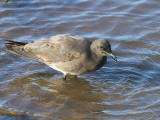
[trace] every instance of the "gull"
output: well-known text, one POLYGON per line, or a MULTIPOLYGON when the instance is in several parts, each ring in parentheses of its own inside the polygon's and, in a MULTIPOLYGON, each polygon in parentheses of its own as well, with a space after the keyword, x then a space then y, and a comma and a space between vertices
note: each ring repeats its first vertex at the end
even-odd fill
POLYGON ((92 42, 86 39, 76 35, 65 34, 61 34, 59 35, 53 36, 50 38, 43 38, 27 43, 13 41, 9 40, 4 40, 6 41, 5 46, 6 46, 4 50, 11 53, 27 58, 38 61, 44 63, 54 69, 63 73, 64 75, 64 79, 66 79, 66 75, 75 75, 75 76, 84 74, 92 72, 97 70, 104 66, 106 62, 108 56, 112 57, 115 61, 116 62, 118 61, 117 60, 111 49, 111 46, 108 40, 104 39, 96 39, 96 40, 92 42))

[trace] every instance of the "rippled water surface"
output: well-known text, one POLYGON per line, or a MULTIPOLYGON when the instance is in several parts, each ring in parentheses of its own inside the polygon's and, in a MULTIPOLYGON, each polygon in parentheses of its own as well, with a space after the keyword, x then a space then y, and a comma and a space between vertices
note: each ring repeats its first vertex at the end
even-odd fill
POLYGON ((80 120, 78 119, 88 120, 160 120, 160 8, 159 10, 160 0, 125 0, 121 1, 115 0, 100 0, 96 1, 90 0, 28 0, 15 0, 8 3, 4 3, 0 2, 0 87, 0 120, 80 120), (79 35, 86 38, 108 38, 112 46, 113 51, 118 59, 118 63, 116 63, 110 58, 105 66, 99 70, 92 73, 76 77, 70 76, 69 75, 67 83, 62 80, 62 74, 41 63, 30 60, 2 51, 4 44, 3 40, 6 39, 15 40, 23 42, 27 42, 44 37, 48 38, 54 35, 67 33, 68 34, 79 35))

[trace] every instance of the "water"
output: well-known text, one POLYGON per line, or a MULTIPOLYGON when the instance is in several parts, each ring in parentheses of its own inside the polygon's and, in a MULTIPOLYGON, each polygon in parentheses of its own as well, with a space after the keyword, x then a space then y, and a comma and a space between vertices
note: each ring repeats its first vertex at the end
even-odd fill
POLYGON ((86 120, 158 120, 160 119, 160 41, 160 14, 159 7, 160 1, 156 0, 149 1, 145 0, 125 0, 121 1, 113 0, 101 0, 97 1, 89 0, 70 0, 66 1, 62 0, 54 0, 56 1, 44 0, 39 1, 37 0, 28 1, 22 0, 15 0, 8 3, 0 3, 0 49, 4 47, 3 39, 9 39, 23 42, 27 42, 44 37, 48 38, 54 35, 61 34, 70 34, 79 35, 86 38, 108 38, 112 46, 113 50, 118 59, 118 63, 116 63, 109 57, 106 66, 95 72, 77 77, 69 76, 66 84, 62 79, 62 74, 54 70, 43 64, 7 53, 1 50, 0 51, 0 119, 5 120, 61 120, 77 120, 81 119, 86 120))

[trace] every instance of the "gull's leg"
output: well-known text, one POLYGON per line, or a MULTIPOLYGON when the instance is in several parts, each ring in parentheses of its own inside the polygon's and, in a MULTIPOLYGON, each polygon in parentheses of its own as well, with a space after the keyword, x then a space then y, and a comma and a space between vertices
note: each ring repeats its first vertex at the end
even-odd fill
POLYGON ((67 74, 65 72, 63 78, 66 82, 66 78, 67 74))
POLYGON ((66 75, 64 75, 63 79, 66 81, 66 75))

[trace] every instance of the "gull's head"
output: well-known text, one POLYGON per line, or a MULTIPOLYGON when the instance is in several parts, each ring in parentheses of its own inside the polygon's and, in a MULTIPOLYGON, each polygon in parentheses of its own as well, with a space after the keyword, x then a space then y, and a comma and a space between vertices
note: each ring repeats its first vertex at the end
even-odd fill
POLYGON ((116 63, 117 61, 117 60, 111 49, 111 46, 108 40, 104 39, 98 39, 94 41, 91 46, 92 50, 99 56, 108 56, 112 57, 115 61, 116 63))

